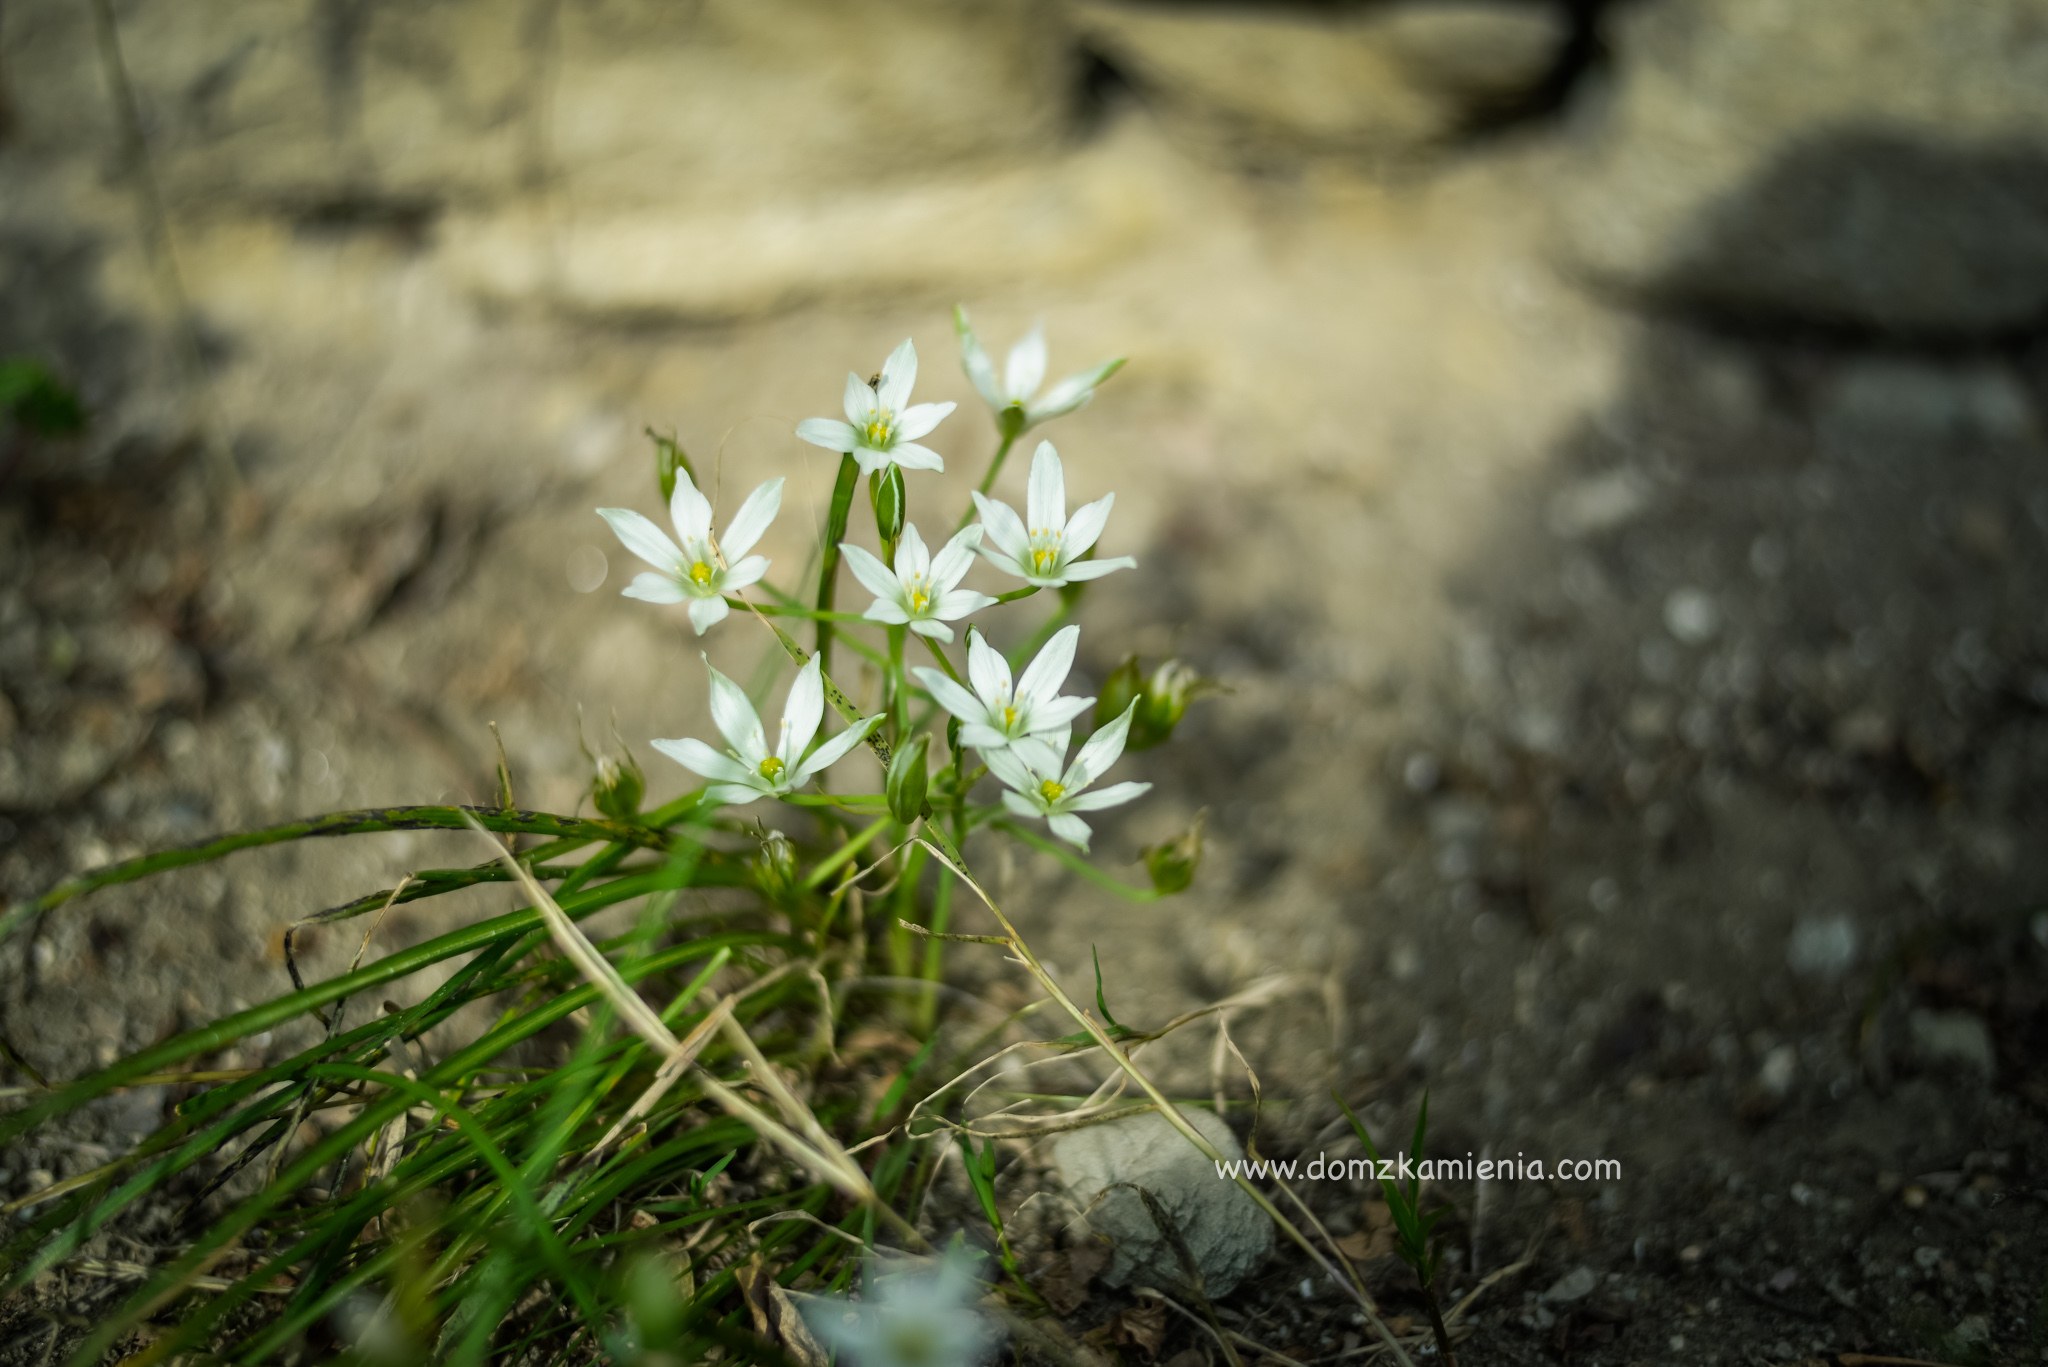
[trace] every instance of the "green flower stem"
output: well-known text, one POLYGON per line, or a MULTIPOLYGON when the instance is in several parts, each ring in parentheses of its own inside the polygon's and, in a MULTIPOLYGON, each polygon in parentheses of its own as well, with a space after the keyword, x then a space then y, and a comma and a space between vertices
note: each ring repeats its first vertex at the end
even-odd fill
POLYGON ((998 595, 995 600, 996 604, 1009 603, 1033 596, 1039 592, 1041 586, 1034 584, 998 595))
MULTIPOLYGON (((985 472, 977 487, 978 491, 985 496, 991 491, 1002 467, 1016 439, 1017 433, 1012 432, 1004 435, 985 472)), ((977 514, 972 502, 956 526, 955 533, 969 524, 977 514)))
POLYGON ((920 637, 945 674, 955 682, 961 682, 960 676, 939 644, 930 637, 920 637))
POLYGON ((1035 849, 1052 856, 1069 869, 1090 882, 1132 902, 1147 903, 1159 900, 1161 895, 1155 889, 1124 883, 1103 872, 1062 843, 1042 837, 1030 830, 1007 821, 995 823, 997 828, 1035 849))
POLYGON ((472 820, 493 832, 535 834, 577 839, 584 843, 606 841, 659 850, 669 848, 674 838, 661 830, 598 819, 569 818, 548 813, 461 806, 404 806, 345 811, 218 837, 208 841, 168 849, 103 866, 61 882, 38 897, 0 914, 0 940, 4 940, 25 920, 39 916, 81 894, 170 870, 207 862, 241 850, 311 838, 394 831, 438 829, 461 830, 472 820))
POLYGON ((885 674, 885 705, 892 744, 901 744, 908 721, 908 704, 904 663, 904 649, 907 626, 892 625, 887 628, 888 648, 888 662, 885 674))
POLYGON ((859 464, 849 452, 843 455, 834 489, 822 550, 816 604, 818 615, 815 648, 824 671, 829 672, 833 632, 831 614, 835 602, 837 577, 840 560, 839 546, 846 536, 849 515, 858 480, 859 464))
POLYGON ((866 620, 861 614, 832 611, 828 612, 799 604, 792 605, 774 604, 751 604, 735 596, 728 596, 723 599, 731 609, 743 611, 754 609, 767 616, 782 617, 795 617, 824 622, 858 622, 866 620))

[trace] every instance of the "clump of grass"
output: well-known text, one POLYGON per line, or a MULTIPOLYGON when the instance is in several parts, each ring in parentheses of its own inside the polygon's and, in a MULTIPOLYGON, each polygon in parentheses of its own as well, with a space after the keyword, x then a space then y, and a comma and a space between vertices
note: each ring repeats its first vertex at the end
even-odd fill
MULTIPOLYGON (((188 1030, 77 1079, 32 1077, 0 1124, 3 1145, 130 1088, 165 1085, 178 1097, 166 1123, 128 1151, 14 1204, 19 1223, 0 1243, 0 1296, 61 1268, 112 1275, 120 1282, 71 1347, 72 1360, 265 1362, 293 1353, 369 1363, 511 1361, 776 1362, 813 1356, 794 1297, 847 1294, 875 1249, 932 1252, 927 1212, 944 1163, 959 1160, 987 1230, 989 1307, 1050 1356, 1068 1353, 1012 1246, 995 1193, 998 1147, 969 1116, 978 1074, 1021 1049, 1107 1062, 1109 1082, 1054 1107, 1099 1114, 1123 1097, 1158 1109, 1210 1159, 1218 1155, 1134 1061, 1150 1035, 1110 1016, 1098 965, 1093 1013, 1066 993, 967 865, 970 838, 1012 838, 1117 893, 1143 901, 1183 889, 1200 861, 1199 828, 1149 851, 1152 887, 1127 886, 1084 858, 1088 827, 1073 814, 1136 796, 1137 784, 1074 803, 1113 758, 1133 717, 1144 718, 1143 744, 1166 740, 1198 681, 1180 665, 1121 680, 1121 716, 1103 716, 1071 766, 1064 731, 995 738, 944 719, 969 682, 986 693, 993 656, 956 668, 937 632, 919 636, 944 678, 905 665, 926 581, 903 578, 908 624, 837 612, 838 565, 862 465, 872 465, 869 501, 885 569, 914 538, 901 471, 908 411, 888 372, 847 400, 868 425, 804 424, 870 444, 843 451, 816 591, 804 596, 756 582, 678 510, 679 557, 647 596, 688 606, 700 634, 729 615, 799 669, 872 754, 880 791, 808 789, 805 736, 785 755, 746 730, 728 693, 718 720, 733 746, 726 757, 671 741, 667 753, 717 769, 712 782, 648 809, 640 767, 619 748, 594 757, 593 816, 522 810, 501 756, 494 803, 336 812, 146 855, 77 876, 0 915, 0 939, 19 934, 79 896, 260 847, 401 830, 450 831, 478 853, 309 915, 291 929, 376 923, 396 908, 493 883, 514 894, 513 908, 376 957, 367 930, 345 970, 308 982, 286 935, 293 991, 188 1030), (1044 997, 991 1033, 949 1028, 942 991, 949 946, 998 945, 1044 997), (114 1265, 100 1251, 124 1222, 172 1202, 180 1234, 153 1262, 114 1265), (825 667, 836 642, 877 669, 882 709, 864 718, 825 667), (218 1067, 222 1052, 270 1034, 275 1057, 253 1067, 218 1067), (1051 1005, 1079 1028, 1051 1039, 1017 1035, 1051 1005), (593 940, 584 926, 608 909, 631 909, 630 927, 593 940), (963 893, 997 933, 952 931, 963 893), (748 805, 764 795, 780 802, 773 830, 748 805), (992 772, 1007 789, 993 802, 974 793, 992 772), (782 622, 814 634, 808 651, 782 622)), ((1005 547, 1009 565, 1040 577, 971 611, 1047 593, 1051 610, 1003 669, 1017 670, 1069 626, 1091 574, 1055 542, 1005 547)), ((990 387, 962 316, 963 353, 1000 437, 983 491, 1023 430, 1086 399, 1059 385, 1046 409, 990 387)), ((1397 1362, 1409 1361, 1361 1286, 1258 1189, 1241 1183, 1314 1264, 1354 1294, 1397 1362)), ((664 502, 697 485, 682 447, 657 436, 655 471, 664 502)), ((1032 536, 1042 522, 1046 446, 1034 463, 1032 536)), ((856 555, 853 568, 874 592, 877 572, 856 555)))

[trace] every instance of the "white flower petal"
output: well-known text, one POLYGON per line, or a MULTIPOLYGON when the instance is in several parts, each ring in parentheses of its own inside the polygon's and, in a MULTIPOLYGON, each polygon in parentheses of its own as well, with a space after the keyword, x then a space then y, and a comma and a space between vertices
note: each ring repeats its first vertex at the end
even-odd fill
POLYGON ((730 610, 720 597, 693 597, 688 610, 689 617, 697 635, 701 636, 713 626, 724 620, 730 610))
POLYGON ((1087 852, 1092 832, 1087 823, 1071 813, 1055 813, 1047 816, 1047 823, 1053 834, 1087 852))
POLYGON ((949 713, 965 722, 980 722, 987 714, 986 705, 966 688, 939 670, 929 667, 913 667, 912 672, 933 699, 949 713))
POLYGON ((895 426, 895 435, 899 441, 916 441, 933 431, 937 425, 953 412, 957 405, 951 401, 913 405, 905 409, 898 415, 895 426))
POLYGON ((753 490, 731 522, 719 547, 730 561, 746 556, 779 512, 784 480, 778 477, 765 482, 753 490))
POLYGON ((926 470, 938 472, 944 469, 944 459, 936 452, 915 442, 900 441, 891 447, 883 464, 893 462, 906 470, 926 470))
POLYGON ((911 621, 911 617, 902 603, 894 599, 877 598, 862 615, 864 619, 890 625, 902 625, 911 621))
POLYGON ((743 783, 750 777, 750 771, 731 757, 694 738, 655 739, 650 742, 653 748, 669 757, 693 772, 709 780, 724 782, 743 783))
MULTIPOLYGON (((792 686, 784 707, 782 735, 787 744, 786 750, 780 750, 780 756, 791 769, 816 735, 822 720, 824 701, 821 660, 814 654, 800 672, 792 686)), ((801 780, 791 779, 793 785, 801 780)))
POLYGON ((849 371, 843 394, 843 406, 848 422, 857 434, 877 416, 881 405, 875 391, 856 373, 849 371))
POLYGON ((770 795, 765 789, 746 784, 716 784, 706 788, 705 800, 716 805, 743 806, 770 795))
POLYGON ((1070 791, 1077 791, 1086 787, 1109 768, 1123 752, 1135 705, 1134 701, 1118 718, 1097 730, 1082 746, 1063 779, 1063 786, 1070 791))
POLYGON ((942 591, 953 589, 972 566, 974 549, 982 540, 986 530, 976 522, 965 527, 948 540, 936 556, 931 558, 929 574, 936 587, 942 591))
POLYGON ((1047 351, 1042 325, 1036 325, 1011 349, 1006 362, 1004 384, 1008 399, 1012 401, 1028 400, 1037 390, 1043 381, 1047 362, 1047 351))
POLYGON ((757 555, 744 557, 730 567, 718 580, 719 587, 724 591, 733 592, 749 587, 763 578, 771 562, 767 558, 757 555))
POLYGON ((822 744, 798 766, 791 786, 800 786, 841 758, 862 741, 884 719, 880 713, 848 727, 822 744))
POLYGON ((1042 795, 1039 790, 1040 779, 1030 769, 1012 747, 980 749, 981 758, 995 776, 1007 786, 1042 802, 1042 795))
POLYGON ((1069 625, 1054 633, 1019 677, 1015 693, 1020 702, 1034 703, 1053 698, 1071 671, 1077 648, 1079 625, 1069 625))
POLYGON ((1072 558, 1080 557, 1093 547, 1101 535, 1114 504, 1115 496, 1113 492, 1078 509, 1066 525, 1063 541, 1065 551, 1072 558))
POLYGON ((988 751, 1006 749, 1011 739, 998 729, 981 722, 972 722, 961 725, 960 740, 963 746, 984 752, 984 759, 988 751))
POLYGON ((680 573, 683 567, 681 551, 658 526, 638 512, 619 508, 601 508, 596 511, 608 524, 628 551, 656 569, 672 575, 680 573))
POLYGON ((1047 814, 1042 804, 1035 802, 1028 796, 1016 791, 1006 789, 1001 795, 1001 800, 1005 807, 1014 814, 1026 818, 1045 818, 1047 814))
POLYGON ((1028 420, 1034 424, 1061 416, 1085 406, 1092 398, 1097 387, 1123 366, 1124 358, 1117 358, 1084 372, 1066 377, 1056 383, 1035 403, 1028 407, 1028 420))
POLYGON ((805 442, 842 454, 852 451, 858 444, 858 432, 847 423, 827 418, 814 418, 801 421, 796 430, 796 435, 805 442))
POLYGON ((758 714, 742 689, 731 679, 706 662, 710 679, 710 711, 715 725, 745 765, 756 766, 769 755, 758 714))
POLYGON ((914 578, 929 578, 931 567, 931 555, 922 537, 913 524, 906 524, 901 533, 895 558, 895 571, 897 579, 906 584, 914 578))
POLYGON ((1033 531, 1065 529, 1066 524, 1066 502, 1062 466, 1056 451, 1050 442, 1042 441, 1034 453, 1027 490, 1027 527, 1033 531))
POLYGON ((861 585, 881 600, 893 602, 902 597, 902 586, 897 578, 879 558, 858 545, 842 542, 840 549, 847 565, 861 585))
POLYGON ((975 691, 992 712, 1010 704, 1014 697, 1011 671, 1003 655, 991 646, 980 632, 970 632, 968 640, 968 678, 975 691))
POLYGON ((955 306, 955 327, 959 340, 964 371, 978 392, 991 409, 999 411, 1007 404, 1007 397, 1003 393, 992 362, 973 332, 964 307, 955 306))
POLYGON ((880 406, 890 414, 899 414, 907 405, 917 372, 917 358, 913 340, 906 338, 891 354, 882 367, 878 397, 880 406))
POLYGON ((986 538, 976 547, 987 557, 990 553, 990 542, 1009 560, 1020 565, 1028 563, 1030 554, 1030 537, 1024 523, 1009 505, 989 498, 978 491, 972 491, 971 495, 986 530, 986 538))
POLYGON ((678 468, 668 510, 682 545, 707 541, 711 534, 712 508, 708 500, 695 486, 688 471, 678 468))
POLYGON ((622 592, 622 596, 659 604, 672 604, 685 601, 690 597, 673 576, 657 574, 651 571, 642 571, 622 592))
POLYGON ((1063 805, 1069 811, 1085 811, 1098 810, 1127 803, 1146 793, 1153 785, 1148 782, 1127 782, 1114 784, 1098 790, 1091 790, 1063 799, 1063 805))
POLYGON ((922 636, 942 642, 951 642, 954 633, 951 628, 932 618, 925 617, 910 622, 910 630, 922 636))
POLYGON ((1038 701, 1033 704, 1030 713, 1030 731, 1035 734, 1046 734, 1070 728, 1072 722, 1089 709, 1097 699, 1093 697, 1066 697, 1038 701))
POLYGON ((1062 761, 1070 739, 1070 733, 1064 729, 1042 735, 1028 735, 1012 740, 1010 750, 1038 780, 1059 779, 1062 761))
POLYGON ((963 589, 950 589, 940 595, 931 615, 939 620, 952 621, 969 615, 995 603, 996 598, 978 591, 963 589))
POLYGON ((1137 562, 1129 555, 1113 558, 1081 561, 1064 566, 1063 573, 1066 581, 1089 581, 1121 569, 1135 568, 1137 562))

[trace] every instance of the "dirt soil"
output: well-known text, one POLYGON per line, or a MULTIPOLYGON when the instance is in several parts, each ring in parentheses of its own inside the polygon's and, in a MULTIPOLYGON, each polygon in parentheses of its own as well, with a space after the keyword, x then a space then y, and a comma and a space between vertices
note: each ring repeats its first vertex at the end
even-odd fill
MULTIPOLYGON (((1171 198, 1177 229, 1146 249, 1052 282, 989 281, 975 317, 997 339, 1045 316, 1056 369, 1128 352, 1129 370, 1056 432, 1077 496, 1119 490, 1106 550, 1139 558, 1090 602, 1082 671, 1099 680, 1127 649, 1184 655, 1229 687, 1193 711, 1177 743, 1130 762, 1156 793, 1099 828, 1112 869, 1206 808, 1211 847, 1193 892, 1133 908, 1022 856, 1002 861, 1026 930, 1073 981, 1098 947, 1120 1018, 1143 1025, 1276 974, 1288 989, 1233 1027, 1269 1098, 1257 1145, 1273 1157, 1347 1152, 1327 1090, 1338 1086, 1384 1134, 1404 1134, 1427 1088, 1433 1152, 1619 1160, 1619 1179, 1447 1185, 1450 1293, 1528 1257, 1473 1304, 1463 1363, 1779 1363, 1869 1354, 1988 1365, 2048 1361, 2048 346, 1906 348, 1633 313, 1555 271, 1531 214, 1554 167, 1540 141, 1506 140, 1400 183, 1321 171, 1261 180, 1187 158, 1134 113, 1110 122, 1098 150, 1171 198)), ((108 857, 317 809, 487 795, 494 719, 527 802, 568 807, 578 799, 577 707, 639 741, 702 725, 696 647, 673 619, 615 597, 626 568, 591 508, 653 505, 641 425, 672 426, 732 492, 786 472, 788 514, 765 550, 794 567, 831 468, 790 433, 908 333, 921 345, 929 396, 964 401, 939 439, 952 498, 977 470, 986 434, 951 358, 946 297, 831 299, 710 326, 493 313, 436 276, 432 245, 373 225, 256 237, 232 225, 195 234, 184 265, 214 329, 205 426, 180 426, 189 392, 159 345, 62 270, 16 268, 7 291, 74 325, 63 353, 101 419, 84 443, 7 452, 0 523, 0 892, 13 899, 108 857), (298 309, 262 310, 235 284, 244 263, 302 291, 298 309), (222 441, 242 473, 232 488, 211 475, 206 441, 222 441)), ((4 951, 3 1034, 37 1068, 64 1077, 287 985, 278 940, 288 921, 450 854, 425 835, 271 852, 77 902, 4 951)), ((1282 1255, 1223 1309, 1248 1336, 1300 1361, 1331 1362, 1368 1342, 1343 1299, 1282 1255)), ((158 1122, 163 1097, 141 1092, 0 1158, 0 1200, 89 1165, 158 1122)), ((1339 1236, 1377 1230, 1377 1199, 1355 1183, 1310 1192, 1339 1236)), ((1198 1333, 1172 1320, 1124 1353, 1205 1362, 1198 1333)), ((1419 1313, 1397 1263, 1367 1264, 1392 1313, 1419 1313)), ((1075 1316, 1084 1332, 1132 1309, 1100 1291, 1075 1316)), ((316 972, 354 952, 339 938, 312 947, 316 972)), ((1207 1040, 1177 1066, 1206 1090, 1207 1040)), ((683 786, 643 745, 659 797, 683 786)), ((392 945, 437 928, 394 917, 392 945)))

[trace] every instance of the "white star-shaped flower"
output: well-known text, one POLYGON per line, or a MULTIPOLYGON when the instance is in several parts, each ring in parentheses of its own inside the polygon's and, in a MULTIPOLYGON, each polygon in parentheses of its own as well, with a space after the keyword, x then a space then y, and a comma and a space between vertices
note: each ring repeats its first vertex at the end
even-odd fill
POLYGON ((934 1271, 905 1272, 880 1276, 870 1269, 867 1299, 853 1306, 835 1297, 817 1297, 804 1303, 804 1319, 816 1336, 855 1367, 976 1367, 995 1343, 994 1326, 975 1308, 976 1278, 957 1255, 948 1254, 934 1271))
POLYGON ((724 595, 760 581, 771 563, 766 558, 748 554, 778 513, 784 479, 778 477, 762 484, 749 495, 721 538, 712 538, 712 508, 684 470, 678 469, 669 512, 681 543, 680 547, 652 521, 631 509, 601 508, 597 510, 629 551, 653 567, 656 572, 641 572, 623 592, 624 596, 661 604, 689 602, 689 618, 699 636, 728 615, 724 595))
POLYGON ((768 745, 760 718, 744 692, 736 683, 708 663, 712 719, 730 746, 724 754, 693 738, 652 740, 653 747, 712 782, 705 795, 710 802, 741 806, 764 797, 779 797, 799 789, 857 745, 883 718, 878 714, 853 724, 805 755, 822 722, 824 698, 820 661, 814 655, 800 672, 789 693, 774 747, 768 745))
POLYGON ((998 568, 1040 587, 1058 587, 1074 581, 1092 580, 1122 568, 1135 567, 1135 560, 1127 556, 1098 560, 1079 559, 1098 541, 1114 502, 1114 492, 1081 507, 1068 519, 1062 465, 1051 442, 1041 442, 1034 453, 1027 491, 1027 518, 1021 520, 1010 506, 974 491, 972 495, 988 534, 977 549, 998 568))
POLYGON ((912 671, 934 699, 961 722, 960 743, 984 752, 1000 749, 1026 737, 1052 735, 1065 731, 1078 716, 1094 704, 1095 698, 1058 697, 1058 691, 1072 668, 1080 628, 1071 624, 1053 635, 1014 684, 1007 660, 976 631, 968 634, 968 676, 972 692, 941 671, 923 666, 912 671))
POLYGON ((905 525, 896 549, 893 571, 875 555, 856 545, 844 543, 840 547, 854 576, 876 597, 863 615, 866 619, 893 625, 908 624, 912 632, 950 643, 954 631, 943 623, 959 619, 997 601, 990 595, 957 587, 973 563, 973 551, 984 533, 979 524, 962 529, 933 557, 914 525, 905 525))
POLYGON ((797 435, 806 442, 855 457, 862 472, 871 475, 893 463, 905 469, 944 470, 940 455, 916 443, 957 407, 953 402, 908 404, 918 367, 914 343, 907 338, 886 360, 875 388, 849 372, 844 396, 845 422, 827 418, 809 418, 798 425, 797 435))
POLYGON ((1019 434, 1047 420, 1075 411, 1091 400, 1097 387, 1124 365, 1121 357, 1057 381, 1041 398, 1037 394, 1046 372, 1047 350, 1041 326, 1035 326, 1010 350, 1001 376, 973 332, 964 307, 956 306, 955 321, 965 373, 1000 421, 1011 409, 1017 413, 1015 433, 1019 434))
POLYGON ((1107 808, 1136 799, 1152 786, 1149 782, 1121 782, 1096 791, 1084 791, 1122 755, 1134 706, 1090 736, 1069 765, 1061 772, 1069 737, 1063 730, 1048 741, 1033 737, 1016 742, 1007 749, 982 751, 982 759, 1009 790, 1002 794, 1003 805, 1018 816, 1045 818, 1053 834, 1086 851, 1092 830, 1076 813, 1107 808))

